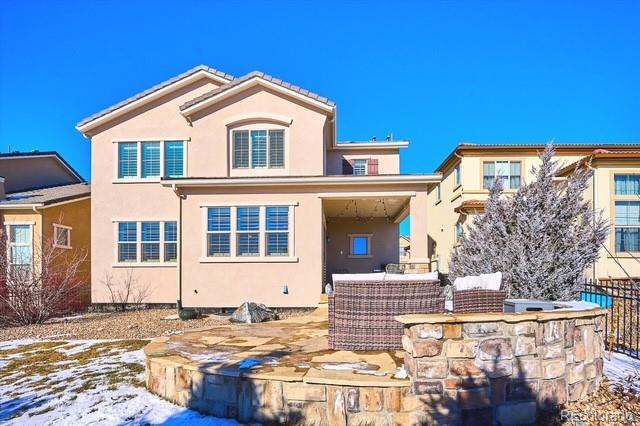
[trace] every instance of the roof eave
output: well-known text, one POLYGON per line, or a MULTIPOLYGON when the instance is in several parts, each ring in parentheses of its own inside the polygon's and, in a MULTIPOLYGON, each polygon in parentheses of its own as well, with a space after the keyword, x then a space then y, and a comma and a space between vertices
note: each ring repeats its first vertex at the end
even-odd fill
POLYGON ((76 129, 82 133, 86 137, 89 131, 118 117, 128 112, 146 104, 167 94, 174 90, 185 86, 203 77, 207 77, 224 84, 228 83, 232 80, 212 72, 205 69, 198 69, 198 70, 174 82, 148 94, 123 105, 105 114, 97 113, 95 118, 90 117, 80 122, 76 125, 76 129))
POLYGON ((335 150, 345 150, 360 149, 364 150, 375 149, 398 149, 407 148, 409 145, 409 141, 393 141, 387 142, 384 141, 380 142, 366 142, 344 143, 334 143, 330 149, 335 150))
POLYGON ((259 85, 263 86, 292 97, 314 106, 333 115, 335 112, 335 106, 309 97, 295 91, 266 80, 260 76, 255 75, 245 81, 219 93, 188 106, 180 109, 181 115, 187 117, 214 104, 230 97, 249 88, 259 85))
POLYGON ((300 177, 295 178, 289 177, 272 177, 242 178, 201 178, 179 179, 161 179, 161 185, 168 187, 226 187, 249 186, 253 187, 260 186, 266 187, 281 186, 313 186, 326 184, 331 185, 373 185, 377 184, 381 185, 388 184, 428 184, 437 183, 442 180, 442 175, 437 173, 435 174, 413 175, 388 175, 366 176, 334 176, 300 177))

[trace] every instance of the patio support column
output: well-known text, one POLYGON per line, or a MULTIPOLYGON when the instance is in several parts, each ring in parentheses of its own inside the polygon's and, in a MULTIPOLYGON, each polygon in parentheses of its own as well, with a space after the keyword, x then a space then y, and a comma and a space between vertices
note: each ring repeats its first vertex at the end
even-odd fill
POLYGON ((427 245, 427 192, 426 191, 417 191, 415 196, 411 197, 410 202, 410 239, 411 243, 410 258, 410 262, 420 262, 424 263, 428 262, 427 245))

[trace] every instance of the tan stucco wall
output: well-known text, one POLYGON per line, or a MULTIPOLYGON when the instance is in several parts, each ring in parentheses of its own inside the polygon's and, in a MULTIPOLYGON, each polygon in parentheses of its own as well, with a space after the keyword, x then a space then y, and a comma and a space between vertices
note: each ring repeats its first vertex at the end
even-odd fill
MULTIPOLYGON (((629 200, 636 201, 640 200, 637 196, 630 195, 626 196, 615 195, 614 186, 614 174, 640 174, 640 161, 603 161, 599 160, 594 164, 595 172, 591 182, 595 182, 595 206, 597 210, 601 210, 604 218, 608 220, 611 225, 610 234, 605 244, 608 251, 602 248, 600 252, 600 258, 595 267, 595 278, 626 278, 628 274, 633 277, 640 277, 640 253, 616 253, 615 248, 615 200, 629 200)), ((590 200, 594 198, 592 188, 588 188, 586 196, 590 200)))
POLYGON ((247 300, 276 307, 313 306, 317 304, 322 290, 322 204, 316 193, 307 193, 274 190, 267 194, 245 189, 231 193, 208 191, 199 194, 189 193, 183 205, 183 304, 187 306, 210 307, 236 307, 247 300), (248 202, 257 205, 279 205, 294 204, 294 216, 290 220, 293 230, 288 237, 293 239, 293 251, 290 255, 296 260, 280 262, 281 258, 251 260, 246 263, 228 259, 216 259, 222 262, 208 263, 200 260, 207 256, 204 247, 206 225, 203 216, 205 208, 200 206, 247 205, 248 202), (288 285, 288 294, 282 294, 282 285, 288 285))
POLYGON ((327 270, 329 280, 331 274, 341 270, 350 273, 370 273, 388 263, 399 263, 398 239, 399 235, 399 225, 395 223, 389 223, 383 217, 365 223, 359 222, 354 218, 327 218, 327 234, 330 239, 326 245, 327 270), (365 258, 356 258, 350 257, 350 234, 371 234, 370 245, 371 257, 365 258))
MULTIPOLYGON (((443 180, 441 184, 441 201, 437 202, 437 191, 435 186, 429 191, 428 200, 427 229, 431 243, 429 249, 429 258, 438 259, 439 269, 444 272, 448 272, 448 262, 455 243, 455 224, 461 222, 465 227, 473 222, 473 214, 468 215, 460 214, 454 211, 463 201, 476 200, 486 200, 488 196, 488 191, 482 188, 483 162, 488 161, 506 160, 521 161, 521 171, 524 183, 532 180, 531 167, 540 165, 540 160, 536 153, 505 153, 471 154, 462 156, 458 161, 451 164, 443 171, 443 180), (455 186, 455 175, 454 171, 457 164, 461 164, 461 185, 455 186)), ((558 152, 555 157, 561 167, 568 165, 582 158, 584 154, 575 153, 565 154, 558 152)), ((505 191, 508 194, 513 191, 505 191)))
POLYGON ((343 175, 343 168, 342 160, 365 159, 378 159, 378 174, 400 174, 400 156, 399 149, 393 150, 372 150, 364 152, 361 150, 353 150, 342 149, 327 151, 327 163, 326 167, 328 175, 343 175))
POLYGON ((54 224, 58 224, 72 227, 71 234, 71 249, 60 249, 65 255, 60 258, 61 263, 78 255, 86 256, 84 261, 79 270, 79 277, 82 281, 83 285, 90 286, 91 282, 91 254, 90 250, 91 236, 91 223, 90 219, 91 203, 90 199, 83 199, 75 202, 63 204, 43 209, 42 223, 43 235, 43 244, 53 244, 54 238, 54 224))

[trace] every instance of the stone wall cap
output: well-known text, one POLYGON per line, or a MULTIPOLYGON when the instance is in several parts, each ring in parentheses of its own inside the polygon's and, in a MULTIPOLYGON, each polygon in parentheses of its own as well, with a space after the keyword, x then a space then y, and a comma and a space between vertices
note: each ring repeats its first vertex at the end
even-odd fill
POLYGON ((406 325, 425 323, 441 324, 452 323, 495 322, 506 322, 510 323, 528 321, 543 321, 591 317, 605 315, 607 311, 601 308, 595 308, 584 310, 565 310, 534 312, 512 313, 481 313, 459 314, 411 314, 396 316, 396 320, 406 325))

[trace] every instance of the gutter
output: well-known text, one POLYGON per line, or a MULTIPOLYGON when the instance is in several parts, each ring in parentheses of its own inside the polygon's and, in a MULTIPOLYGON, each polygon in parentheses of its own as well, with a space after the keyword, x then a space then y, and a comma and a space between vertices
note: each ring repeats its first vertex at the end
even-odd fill
POLYGON ((182 225, 183 211, 183 201, 186 196, 180 194, 178 190, 176 185, 172 185, 172 189, 173 191, 179 199, 178 231, 178 251, 177 255, 178 285, 178 297, 176 302, 176 306, 179 313, 182 309, 182 243, 182 239, 183 229, 182 225))

